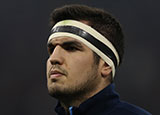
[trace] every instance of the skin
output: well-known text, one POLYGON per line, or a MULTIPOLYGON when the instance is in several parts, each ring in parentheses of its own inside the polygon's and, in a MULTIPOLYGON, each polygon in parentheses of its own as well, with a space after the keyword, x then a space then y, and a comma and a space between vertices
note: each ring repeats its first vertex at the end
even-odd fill
POLYGON ((66 111, 68 111, 68 107, 72 106, 76 106, 77 107, 83 102, 97 93, 103 89, 108 85, 110 84, 109 77, 111 73, 111 69, 101 58, 98 65, 97 66, 94 62, 93 51, 90 49, 85 45, 79 41, 75 40, 74 38, 66 37, 61 37, 59 38, 55 38, 50 41, 48 45, 49 59, 48 57, 47 64, 47 83, 49 94, 54 97, 58 99, 63 107, 64 107, 66 111))

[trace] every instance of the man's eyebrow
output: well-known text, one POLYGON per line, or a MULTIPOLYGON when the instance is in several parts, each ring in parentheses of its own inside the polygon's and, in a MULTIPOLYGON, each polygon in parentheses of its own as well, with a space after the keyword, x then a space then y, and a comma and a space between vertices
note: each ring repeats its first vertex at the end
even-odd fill
POLYGON ((79 48, 83 48, 82 44, 80 42, 73 40, 75 41, 66 41, 62 43, 58 44, 55 44, 51 42, 47 43, 47 47, 49 48, 56 47, 54 46, 59 45, 63 47, 64 46, 75 46, 79 48))
POLYGON ((82 47, 82 44, 80 42, 76 41, 66 41, 61 44, 64 46, 69 45, 73 45, 78 47, 82 47))

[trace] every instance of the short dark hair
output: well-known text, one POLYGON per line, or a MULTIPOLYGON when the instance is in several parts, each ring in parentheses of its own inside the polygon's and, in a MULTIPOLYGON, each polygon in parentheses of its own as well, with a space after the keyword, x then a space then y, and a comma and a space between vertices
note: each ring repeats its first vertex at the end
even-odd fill
POLYGON ((90 26, 99 32, 104 36, 113 44, 117 51, 119 55, 121 64, 124 52, 124 36, 121 27, 119 23, 112 15, 105 11, 101 9, 91 7, 84 5, 80 5, 74 4, 72 5, 66 5, 62 7, 55 9, 51 14, 50 18, 50 22, 51 26, 55 25, 57 22, 68 19, 76 20, 81 21, 88 21, 90 26))

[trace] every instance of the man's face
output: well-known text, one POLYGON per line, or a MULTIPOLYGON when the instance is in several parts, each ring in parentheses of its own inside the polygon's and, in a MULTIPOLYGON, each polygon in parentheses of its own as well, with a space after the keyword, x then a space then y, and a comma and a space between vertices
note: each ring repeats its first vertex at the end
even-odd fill
POLYGON ((69 95, 78 95, 82 93, 88 92, 88 93, 94 90, 95 86, 97 86, 100 81, 98 69, 98 64, 97 66, 94 62, 94 58, 92 50, 82 43, 72 38, 66 37, 63 37, 59 38, 55 38, 50 41, 48 45, 48 51, 50 56, 49 57, 47 61, 47 82, 49 94, 55 97, 69 95))

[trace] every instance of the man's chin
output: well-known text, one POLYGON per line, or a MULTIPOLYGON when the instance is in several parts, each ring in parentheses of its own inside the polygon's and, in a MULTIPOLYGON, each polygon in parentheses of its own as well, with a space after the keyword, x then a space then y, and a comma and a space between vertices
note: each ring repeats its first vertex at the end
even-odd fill
POLYGON ((55 86, 57 87, 48 87, 48 91, 49 95, 55 98, 60 99, 67 98, 65 99, 72 97, 73 96, 75 92, 74 92, 72 88, 72 90, 67 88, 62 88, 62 86, 60 87, 55 86))
POLYGON ((58 98, 59 92, 60 91, 58 91, 53 88, 48 88, 48 92, 51 97, 58 98))
POLYGON ((61 87, 56 86, 52 87, 48 87, 48 91, 49 95, 55 98, 57 98, 64 97, 65 93, 65 91, 61 89, 63 88, 61 87))

